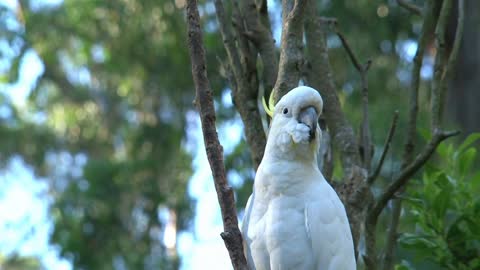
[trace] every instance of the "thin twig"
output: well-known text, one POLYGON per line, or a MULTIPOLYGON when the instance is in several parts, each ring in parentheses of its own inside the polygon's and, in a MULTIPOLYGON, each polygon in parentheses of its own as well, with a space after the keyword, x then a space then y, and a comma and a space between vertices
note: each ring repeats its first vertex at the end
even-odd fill
POLYGON ((432 138, 422 151, 422 152, 418 154, 413 162, 406 167, 402 169, 398 176, 385 189, 375 204, 371 211, 370 215, 377 217, 386 205, 387 203, 401 187, 403 187, 414 174, 425 164, 436 149, 438 145, 446 139, 457 135, 461 133, 458 131, 453 131, 445 132, 438 130, 436 130, 432 138))
POLYGON ((395 193, 405 186, 411 178, 427 161, 441 142, 448 138, 459 134, 459 131, 447 132, 442 132, 437 129, 433 136, 433 137, 420 154, 418 154, 414 161, 409 165, 401 170, 400 174, 393 180, 391 184, 384 189, 378 200, 377 200, 369 205, 365 222, 365 236, 366 254, 364 258, 366 269, 373 270, 377 269, 376 240, 376 227, 379 215, 385 207, 388 201, 395 198, 395 193))
POLYGON ((368 181, 369 184, 372 185, 379 174, 382 168, 389 149, 397 126, 399 113, 400 112, 396 111, 395 110, 393 118, 384 146, 383 151, 379 160, 379 162, 376 168, 373 173, 369 176, 368 181))
MULTIPOLYGON (((401 168, 403 169, 413 162, 415 151, 415 141, 417 133, 418 98, 420 79, 420 73, 423 62, 424 53, 431 34, 435 25, 435 16, 434 12, 436 3, 435 0, 430 0, 425 3, 424 11, 426 11, 421 33, 418 42, 418 48, 414 58, 412 72, 412 79, 410 89, 408 119, 406 131, 406 139, 405 141, 401 168)), ((383 270, 391 270, 394 260, 394 250, 396 245, 397 235, 397 231, 399 216, 401 212, 402 204, 401 200, 395 199, 393 203, 393 210, 391 214, 391 220, 388 234, 385 246, 385 254, 383 264, 383 270)), ((398 193, 402 192, 404 188, 401 188, 398 193)))
POLYGON ((368 88, 367 73, 371 65, 372 61, 369 59, 363 66, 355 55, 346 38, 338 29, 335 23, 335 31, 347 53, 349 56, 352 63, 359 74, 361 79, 362 95, 362 114, 361 137, 360 135, 361 143, 361 148, 364 150, 360 152, 363 163, 363 167, 368 171, 370 170, 371 164, 372 153, 371 152, 372 148, 370 130, 368 109, 369 105, 368 92, 368 88))
POLYGON ((224 231, 221 235, 228 250, 234 269, 239 270, 248 270, 243 248, 242 236, 238 227, 238 223, 233 191, 227 184, 225 170, 223 159, 223 148, 219 142, 215 124, 215 112, 213 102, 212 93, 206 71, 205 51, 203 45, 203 39, 201 30, 197 4, 196 0, 187 0, 187 12, 188 44, 192 66, 192 71, 200 114, 205 145, 206 150, 213 176, 218 199, 220 205, 224 227, 224 231))
POLYGON ((400 216, 402 209, 402 199, 398 196, 394 196, 397 197, 393 201, 392 205, 390 225, 387 234, 385 248, 385 254, 383 264, 383 270, 390 270, 393 268, 394 256, 395 247, 397 242, 398 236, 397 229, 398 231, 398 226, 400 222, 400 216))
POLYGON ((342 44, 350 58, 350 59, 352 62, 357 71, 361 72, 363 71, 363 67, 362 66, 358 60, 346 39, 342 33, 336 29, 335 30, 335 31, 337 35, 340 39, 342 44))
POLYGON ((402 7, 416 15, 420 16, 424 15, 422 13, 422 9, 416 5, 412 3, 410 3, 405 0, 397 0, 397 3, 402 7))
POLYGON ((318 16, 318 11, 313 0, 308 0, 309 4, 305 21, 305 34, 308 63, 310 64, 311 68, 307 75, 310 85, 319 90, 324 100, 324 114, 334 145, 339 145, 342 166, 348 175, 352 167, 360 165, 360 159, 353 129, 342 110, 334 80, 333 71, 328 56, 328 50, 326 42, 326 30, 325 25, 331 26, 337 23, 335 18, 326 18, 318 16))

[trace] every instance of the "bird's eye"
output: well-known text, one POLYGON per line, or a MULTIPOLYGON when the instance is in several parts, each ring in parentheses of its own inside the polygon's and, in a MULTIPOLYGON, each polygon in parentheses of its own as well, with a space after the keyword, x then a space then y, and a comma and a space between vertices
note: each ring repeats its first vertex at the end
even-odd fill
POLYGON ((283 114, 288 114, 289 111, 288 108, 284 108, 283 110, 283 114))

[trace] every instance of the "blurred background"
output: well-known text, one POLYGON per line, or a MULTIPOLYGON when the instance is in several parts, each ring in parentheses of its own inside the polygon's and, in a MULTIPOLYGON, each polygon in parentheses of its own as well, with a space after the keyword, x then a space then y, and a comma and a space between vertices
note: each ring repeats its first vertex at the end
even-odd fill
MULTIPOLYGON (((194 91, 186 42, 185 0, 1 0, 0 5, 0 269, 232 269, 220 235, 222 227, 217 200, 204 150, 198 115, 193 105, 194 91)), ((480 127, 480 73, 480 1, 467 1, 465 32, 454 78, 451 82, 444 115, 448 127, 462 129, 462 136, 441 145, 436 156, 412 182, 406 192, 399 231, 402 235, 396 255, 399 269, 480 269, 480 163, 476 157, 480 127)), ((376 156, 380 153, 394 110, 400 111, 399 130, 378 183, 381 187, 391 179, 391 173, 400 166, 412 63, 421 26, 421 19, 398 6, 396 0, 335 1, 321 0, 323 15, 337 18, 341 29, 360 58, 374 60, 369 73, 371 123, 376 156)), ((232 104, 229 86, 219 63, 225 56, 212 1, 199 1, 207 52, 208 74, 214 89, 220 139, 225 149, 228 180, 235 190, 240 218, 252 187, 254 172, 243 134, 241 121, 232 104)), ((330 57, 341 101, 349 119, 358 127, 361 116, 360 78, 344 51, 338 38, 332 34, 328 39, 330 57)), ((433 35, 421 72, 419 142, 424 142, 428 136, 429 88, 433 73, 434 45, 433 35)), ((280 2, 272 0, 268 3, 277 46, 280 40, 281 24, 280 2)), ((455 11, 447 31, 453 39, 456 19, 455 11)), ((379 227, 384 232, 388 225, 388 215, 383 215, 379 227)), ((382 245, 384 236, 381 232, 378 243, 382 245)), ((423 0, 413 1, 421 7, 423 0)))

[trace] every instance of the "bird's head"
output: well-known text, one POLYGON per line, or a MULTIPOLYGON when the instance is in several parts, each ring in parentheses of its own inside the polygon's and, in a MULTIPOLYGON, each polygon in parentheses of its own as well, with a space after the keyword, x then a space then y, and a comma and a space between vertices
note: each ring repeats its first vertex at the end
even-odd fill
POLYGON ((316 157, 320 143, 321 135, 321 131, 318 124, 318 119, 321 114, 323 107, 323 101, 318 91, 310 87, 304 86, 300 86, 293 89, 283 96, 275 106, 271 99, 269 107, 264 103, 265 110, 272 118, 268 138, 266 151, 272 152, 276 155, 284 156, 287 159, 295 159, 300 157, 308 159, 316 157))

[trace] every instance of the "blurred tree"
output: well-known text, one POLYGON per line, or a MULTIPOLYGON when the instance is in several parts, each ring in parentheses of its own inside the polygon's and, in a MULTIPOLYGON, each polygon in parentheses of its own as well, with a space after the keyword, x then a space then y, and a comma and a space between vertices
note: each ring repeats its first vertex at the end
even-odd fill
MULTIPOLYGON (((1 119, 0 125, 2 162, 14 155, 19 155, 36 169, 37 174, 49 177, 54 202, 50 209, 55 225, 51 241, 61 247, 62 255, 72 260, 75 269, 117 269, 122 266, 131 269, 176 269, 178 265, 175 242, 176 232, 187 228, 191 217, 191 202, 186 192, 188 180, 191 174, 191 158, 184 147, 186 112, 192 108, 193 93, 185 42, 185 25, 182 13, 183 1, 66 1, 56 4, 32 1, 20 1, 16 10, 1 6, 1 24, 2 59, 9 67, 2 70, 2 83, 18 82, 23 72, 30 72, 27 55, 36 55, 43 65, 43 70, 24 105, 15 104, 2 92, 2 108, 11 113, 1 119), (166 232, 167 225, 174 229, 166 232)), ((207 38, 211 50, 210 61, 215 61, 217 42, 216 32, 207 38)), ((218 79, 213 78, 216 88, 222 88, 218 79)), ((206 9, 205 20, 211 20, 206 9)))
MULTIPOLYGON (((477 75, 480 68, 480 36, 478 29, 480 25, 480 1, 466 1, 465 28, 464 42, 462 43, 457 68, 450 88, 449 97, 447 101, 449 118, 462 127, 465 132, 464 136, 472 132, 476 132, 480 131, 480 123, 477 118, 480 113, 480 108, 476 105, 480 99, 480 93, 479 89, 480 81, 480 76, 477 75)), ((456 19, 454 15, 451 19, 454 23, 456 19)))
POLYGON ((0 256, 0 269, 5 270, 41 270, 42 268, 38 259, 35 258, 15 256, 10 256, 6 258, 1 255, 0 256))

